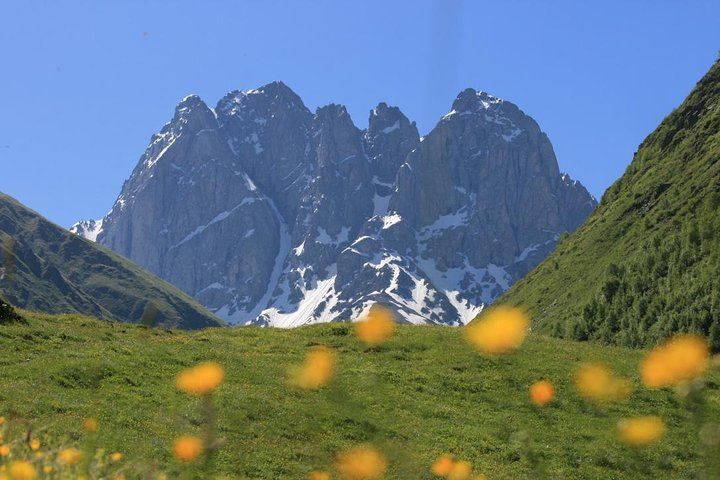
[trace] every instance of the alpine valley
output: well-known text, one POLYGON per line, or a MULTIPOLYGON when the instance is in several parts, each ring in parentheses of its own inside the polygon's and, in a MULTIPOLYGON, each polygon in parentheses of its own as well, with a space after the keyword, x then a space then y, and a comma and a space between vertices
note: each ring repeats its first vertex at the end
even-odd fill
POLYGON ((575 230, 595 208, 596 201, 581 184, 560 172, 551 143, 535 121, 511 103, 472 89, 463 90, 429 135, 421 138, 416 127, 398 108, 381 103, 371 111, 367 130, 357 129, 344 106, 332 104, 311 112, 290 88, 278 81, 257 89, 230 92, 212 110, 196 95, 181 100, 171 121, 155 134, 108 214, 100 220, 78 222, 71 231, 108 247, 183 290, 229 323, 287 327, 363 316, 375 302, 394 309, 400 322, 463 325, 549 255, 561 234, 575 230))

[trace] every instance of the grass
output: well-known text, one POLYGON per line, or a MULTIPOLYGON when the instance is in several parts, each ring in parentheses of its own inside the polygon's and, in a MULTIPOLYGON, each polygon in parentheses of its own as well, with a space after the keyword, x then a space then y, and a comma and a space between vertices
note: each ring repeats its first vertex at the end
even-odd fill
POLYGON ((534 270, 514 285, 498 301, 532 309, 536 328, 552 335, 583 340, 588 339, 628 346, 652 346, 673 332, 699 332, 709 336, 714 349, 720 351, 720 284, 717 273, 720 268, 720 238, 717 234, 720 222, 720 74, 720 61, 717 61, 680 106, 668 116, 642 144, 623 176, 607 190, 598 208, 576 232, 561 240, 553 253, 534 270))
MULTIPOLYGON (((183 468, 173 460, 169 444, 178 434, 199 432, 198 402, 177 391, 173 382, 179 371, 205 360, 215 360, 226 367, 227 378, 216 394, 218 434, 225 442, 211 466, 213 474, 233 478, 267 479, 304 478, 313 469, 330 469, 337 451, 365 442, 375 443, 390 459, 389 479, 430 479, 429 467, 436 457, 447 452, 468 460, 491 479, 533 478, 526 450, 527 443, 552 478, 691 478, 699 476, 704 461, 687 415, 672 391, 649 391, 640 387, 637 370, 643 351, 570 341, 532 334, 519 351, 506 357, 484 358, 464 343, 459 329, 431 326, 399 326, 393 338, 381 347, 369 348, 357 342, 350 324, 328 324, 289 330, 245 328, 182 332, 106 322, 75 315, 52 316, 23 312, 29 324, 0 325, 0 412, 10 424, 31 430, 45 445, 66 446, 82 441, 82 418, 91 417, 99 421, 96 443, 109 451, 121 451, 133 465, 154 465, 174 478, 183 468), (602 410, 588 405, 575 394, 571 375, 580 362, 603 360, 617 372, 631 378, 636 388, 631 398, 602 410), (319 391, 301 392, 287 385, 288 367, 301 363, 309 346, 328 345, 339 353, 338 376, 330 386, 319 391), (669 428, 662 441, 637 453, 615 440, 615 425, 620 418, 641 415, 662 415, 669 428), (550 379, 557 388, 557 400, 546 408, 535 407, 528 401, 527 387, 540 378, 550 379)), ((720 418, 720 374, 709 378, 709 417, 720 418)))
POLYGON ((158 325, 188 329, 224 325, 223 321, 210 312, 188 295, 107 248, 79 237, 50 222, 10 197, 0 192, 0 296, 15 306, 48 313, 80 313, 110 320, 158 325))

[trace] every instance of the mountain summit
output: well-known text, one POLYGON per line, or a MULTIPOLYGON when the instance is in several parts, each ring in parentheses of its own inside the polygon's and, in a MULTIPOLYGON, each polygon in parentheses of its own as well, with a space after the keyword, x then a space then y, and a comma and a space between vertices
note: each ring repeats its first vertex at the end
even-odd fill
POLYGON ((108 215, 100 221, 75 224, 73 231, 119 252, 187 292, 230 323, 290 327, 309 323, 356 318, 378 301, 393 308, 402 322, 463 325, 547 256, 562 233, 575 230, 597 205, 582 185, 559 172, 552 145, 537 123, 512 103, 468 88, 459 94, 450 111, 427 136, 421 138, 416 127, 398 108, 381 103, 370 112, 367 130, 357 128, 343 105, 322 106, 313 114, 286 84, 275 82, 256 89, 230 92, 212 110, 197 96, 188 96, 177 106, 174 117, 151 141, 108 215))

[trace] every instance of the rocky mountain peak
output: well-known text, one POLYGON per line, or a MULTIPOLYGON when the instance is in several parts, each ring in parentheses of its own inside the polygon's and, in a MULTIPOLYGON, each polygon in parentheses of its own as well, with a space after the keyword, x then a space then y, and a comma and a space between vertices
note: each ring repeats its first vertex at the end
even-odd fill
POLYGON ((331 103, 327 105, 319 107, 316 111, 315 117, 317 122, 321 124, 325 124, 337 122, 339 120, 346 125, 351 125, 355 127, 345 106, 340 104, 331 103))
POLYGON ((372 165, 372 169, 377 178, 375 184, 379 195, 389 195, 389 186, 395 181, 399 167, 405 160, 408 154, 418 145, 420 140, 415 122, 410 122, 398 107, 391 107, 383 102, 370 111, 367 130, 364 135, 365 149, 372 165))
POLYGON ((227 94, 219 101, 216 109, 219 115, 223 117, 231 116, 241 120, 259 120, 266 117, 257 117, 256 114, 266 113, 275 114, 295 112, 299 111, 301 115, 313 116, 296 93, 283 82, 275 81, 258 88, 247 90, 236 90, 227 94))
POLYGON ((505 102, 503 99, 491 95, 486 92, 476 90, 471 88, 467 88, 459 93, 452 105, 452 110, 459 112, 473 112, 483 110, 495 110, 502 107, 505 102))
POLYGON ((192 131, 197 131, 206 128, 217 128, 216 119, 214 113, 199 96, 194 94, 184 97, 176 106, 173 120, 170 122, 171 128, 179 134, 181 130, 186 129, 192 131))
MULTIPOLYGON (((311 113, 293 91, 280 81, 256 89, 230 92, 217 103, 216 115, 195 95, 182 100, 173 119, 154 138, 118 198, 116 206, 104 220, 96 240, 125 255, 183 289, 229 322, 288 327, 322 321, 356 318, 378 301, 394 308, 402 322, 464 324, 548 254, 561 233, 576 228, 596 205, 583 186, 560 176, 552 146, 536 123, 514 105, 484 92, 467 89, 459 94, 451 110, 421 142, 416 126, 396 107, 381 102, 370 112, 367 130, 357 129, 344 105, 329 104, 311 113)), ((99 228, 97 224, 78 224, 76 233, 89 237, 99 228)))
POLYGON ((413 130, 417 133, 417 129, 414 122, 410 122, 398 107, 393 106, 389 106, 385 103, 381 102, 373 109, 370 112, 368 123, 367 136, 373 138, 380 134, 390 135, 395 132, 399 133, 406 129, 413 130))

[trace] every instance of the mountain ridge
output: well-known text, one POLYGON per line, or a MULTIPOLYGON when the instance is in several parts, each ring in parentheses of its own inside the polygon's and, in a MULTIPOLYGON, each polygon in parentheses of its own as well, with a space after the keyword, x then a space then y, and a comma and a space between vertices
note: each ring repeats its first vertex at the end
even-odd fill
POLYGON ((103 246, 83 239, 52 223, 8 195, 0 193, 0 241, 3 247, 0 251, 0 295, 15 306, 47 313, 80 313, 108 320, 193 329, 212 326, 222 326, 223 322, 185 294, 103 246))
POLYGON ((472 89, 462 90, 450 111, 424 138, 400 109, 381 102, 370 113, 366 130, 357 128, 343 105, 329 104, 311 113, 296 94, 280 81, 256 89, 229 92, 211 110, 198 96, 186 96, 176 108, 174 118, 153 138, 100 227, 77 223, 72 230, 103 243, 179 287, 231 322, 282 326, 358 317, 377 301, 390 305, 398 314, 400 322, 464 324, 551 250, 558 236, 578 226, 595 206, 595 200, 581 185, 560 174, 550 141, 535 122, 512 103, 472 89))

